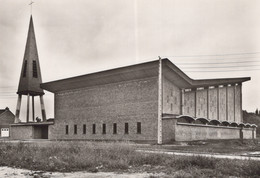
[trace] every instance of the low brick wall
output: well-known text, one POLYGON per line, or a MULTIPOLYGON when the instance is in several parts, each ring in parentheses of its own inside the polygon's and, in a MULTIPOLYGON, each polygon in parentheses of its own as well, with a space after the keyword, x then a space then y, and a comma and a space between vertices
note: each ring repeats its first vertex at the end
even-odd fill
POLYGON ((235 127, 216 126, 208 125, 191 124, 185 123, 176 123, 175 128, 175 141, 188 141, 197 140, 218 139, 240 139, 241 131, 243 132, 243 138, 246 139, 252 139, 253 137, 253 128, 245 128, 241 130, 241 128, 235 127))
POLYGON ((254 134, 255 131, 251 128, 245 128, 242 130, 243 134, 243 138, 246 139, 250 139, 255 138, 255 132, 254 134))
POLYGON ((163 143, 168 143, 175 140, 175 127, 177 120, 175 119, 163 119, 162 126, 163 134, 162 132, 162 137, 163 143))
POLYGON ((12 125, 10 129, 10 138, 13 139, 21 140, 24 139, 33 139, 33 126, 31 125, 26 126, 24 125, 12 125))
POLYGON ((20 140, 25 139, 48 139, 48 127, 52 126, 53 123, 51 122, 47 122, 49 123, 30 123, 12 124, 10 127, 10 138, 12 139, 16 139, 20 140))

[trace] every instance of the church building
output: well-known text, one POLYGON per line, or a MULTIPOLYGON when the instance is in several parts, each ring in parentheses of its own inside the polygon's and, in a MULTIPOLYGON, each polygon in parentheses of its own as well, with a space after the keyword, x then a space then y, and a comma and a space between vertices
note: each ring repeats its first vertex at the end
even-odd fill
POLYGON ((98 72, 50 82, 42 83, 39 61, 32 18, 31 16, 23 64, 17 93, 18 98, 15 122, 11 127, 11 136, 13 139, 36 138, 46 138, 56 140, 122 140, 145 141, 154 142, 160 144, 175 141, 183 141, 213 139, 251 139, 256 137, 256 125, 247 123, 243 123, 242 106, 242 83, 250 80, 250 77, 238 78, 229 78, 194 80, 189 77, 167 58, 129 66, 98 72), (47 120, 43 100, 44 90, 54 93, 54 121, 47 120), (19 117, 22 95, 27 96, 27 115, 25 123, 20 121, 19 117), (42 115, 42 121, 35 120, 34 115, 34 96, 39 96, 41 105, 42 115), (29 102, 32 97, 32 118, 30 121, 29 112, 29 102))
POLYGON ((168 59, 161 59, 155 61, 114 69, 56 81, 41 84, 42 88, 55 94, 55 124, 50 127, 50 136, 54 139, 62 139, 118 140, 158 141, 159 143, 177 140, 229 139, 243 138, 250 138, 255 137, 255 133, 254 126, 243 124, 242 111, 242 83, 249 80, 249 77, 241 78, 206 79, 202 80, 194 80, 190 78, 168 59))

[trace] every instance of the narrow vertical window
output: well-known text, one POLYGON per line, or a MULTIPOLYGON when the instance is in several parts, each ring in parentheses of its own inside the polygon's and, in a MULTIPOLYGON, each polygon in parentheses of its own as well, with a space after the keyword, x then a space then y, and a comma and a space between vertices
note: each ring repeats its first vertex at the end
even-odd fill
POLYGON ((77 134, 77 125, 74 125, 74 134, 77 134))
POLYGON ((96 124, 93 124, 92 127, 92 134, 96 134, 96 124))
POLYGON ((86 125, 84 123, 83 128, 83 134, 86 134, 86 125))
POLYGON ((106 124, 103 124, 102 127, 102 134, 106 134, 106 124))
POLYGON ((38 78, 37 67, 36 62, 37 61, 33 60, 33 76, 34 78, 38 78))
POLYGON ((69 126, 67 124, 65 127, 65 134, 68 135, 69 133, 69 126))
POLYGON ((171 102, 171 111, 173 111, 173 104, 171 102))
POLYGON ((117 134, 117 124, 115 122, 113 125, 113 134, 117 134))
POLYGON ((27 60, 25 60, 23 70, 23 77, 26 77, 27 67, 27 60))
POLYGON ((125 123, 125 134, 129 134, 129 127, 128 123, 125 123))
POLYGON ((137 122, 137 134, 141 134, 141 122, 137 122))

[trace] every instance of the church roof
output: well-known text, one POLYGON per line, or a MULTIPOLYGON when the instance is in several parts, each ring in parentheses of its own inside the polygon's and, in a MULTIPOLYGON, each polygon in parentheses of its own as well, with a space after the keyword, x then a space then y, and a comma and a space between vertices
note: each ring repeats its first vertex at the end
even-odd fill
MULTIPOLYGON (((134 65, 114 69, 93 73, 74 77, 55 81, 44 83, 40 85, 44 89, 54 93, 66 90, 70 90, 75 89, 95 86, 124 81, 139 79, 151 77, 158 77, 158 60, 134 65)), ((162 66, 163 76, 174 83, 176 85, 181 88, 191 88, 221 85, 240 83, 250 80, 250 77, 238 78, 226 78, 214 79, 194 80, 189 77, 168 59, 162 59, 162 66)))
POLYGON ((17 94, 21 94, 25 95, 29 94, 32 95, 42 95, 44 94, 43 89, 40 88, 40 83, 42 83, 39 60, 36 42, 35 34, 34 30, 33 19, 31 15, 30 20, 29 27, 26 45, 25 50, 22 67, 19 84, 17 94))

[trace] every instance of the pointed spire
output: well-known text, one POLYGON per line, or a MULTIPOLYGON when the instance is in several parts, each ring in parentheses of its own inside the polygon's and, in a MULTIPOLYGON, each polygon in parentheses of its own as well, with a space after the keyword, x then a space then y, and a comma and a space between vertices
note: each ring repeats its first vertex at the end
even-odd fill
POLYGON ((36 42, 32 15, 31 14, 30 20, 28 33, 23 62, 18 89, 17 94, 24 95, 29 95, 27 94, 34 96, 38 95, 42 95, 44 94, 43 89, 40 88, 40 85, 42 82, 40 67, 36 42))
POLYGON ((26 122, 29 122, 30 114, 30 105, 29 107, 30 101, 30 96, 32 96, 32 121, 34 121, 34 114, 35 116, 34 109, 34 96, 38 96, 40 97, 41 109, 42 113, 43 121, 46 121, 46 114, 43 100, 43 96, 44 94, 43 89, 40 88, 40 84, 42 83, 41 73, 38 54, 35 35, 32 15, 31 14, 28 33, 26 45, 25 50, 22 67, 19 84, 17 93, 18 95, 17 105, 15 119, 15 123, 22 122, 19 118, 20 112, 21 107, 22 95, 27 95, 27 107, 26 122))

